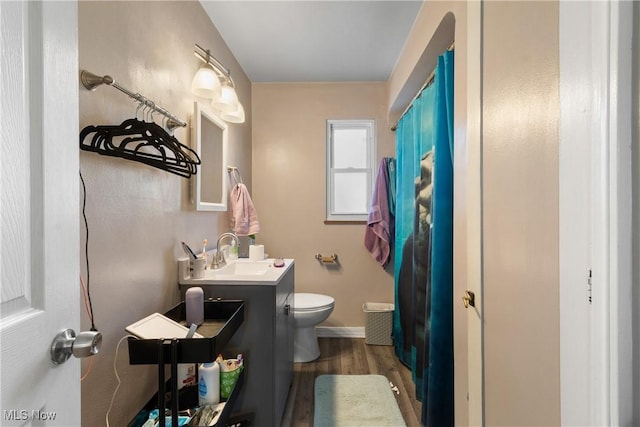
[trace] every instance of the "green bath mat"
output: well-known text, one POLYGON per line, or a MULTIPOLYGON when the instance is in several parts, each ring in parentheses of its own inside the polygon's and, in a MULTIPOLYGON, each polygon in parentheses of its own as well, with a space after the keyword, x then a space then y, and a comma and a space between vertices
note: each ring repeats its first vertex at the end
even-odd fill
POLYGON ((314 427, 406 427, 405 423, 388 380, 384 375, 321 375, 315 379, 314 396, 314 427))

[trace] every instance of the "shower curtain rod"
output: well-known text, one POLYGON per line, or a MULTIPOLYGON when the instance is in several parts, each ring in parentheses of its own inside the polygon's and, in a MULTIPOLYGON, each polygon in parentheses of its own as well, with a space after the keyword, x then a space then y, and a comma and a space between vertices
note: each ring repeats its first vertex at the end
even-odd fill
POLYGON ((157 105, 151 100, 138 93, 134 93, 116 83, 112 77, 107 75, 101 77, 85 70, 82 69, 80 77, 82 83, 85 88, 93 92, 100 85, 105 84, 114 87, 137 101, 141 104, 163 115, 168 118, 167 127, 170 129, 180 126, 181 127, 186 127, 187 123, 183 121, 165 109, 157 105))
MULTIPOLYGON (((395 132, 397 128, 398 123, 402 118, 412 107, 415 100, 419 98, 424 90, 432 84, 434 80, 435 76, 436 66, 434 68, 427 78, 424 84, 423 84, 409 103, 396 122, 391 126, 390 130, 395 132)), ((445 50, 452 51, 455 47, 455 41, 445 50)))

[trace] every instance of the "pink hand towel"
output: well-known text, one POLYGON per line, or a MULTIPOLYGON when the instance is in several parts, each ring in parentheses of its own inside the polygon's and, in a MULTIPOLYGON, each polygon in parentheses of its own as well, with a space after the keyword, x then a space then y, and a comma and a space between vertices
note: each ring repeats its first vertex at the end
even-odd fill
POLYGON ((237 183, 231 191, 230 200, 230 221, 231 229, 239 236, 247 236, 259 233, 260 229, 257 213, 249 194, 248 190, 243 183, 237 183))

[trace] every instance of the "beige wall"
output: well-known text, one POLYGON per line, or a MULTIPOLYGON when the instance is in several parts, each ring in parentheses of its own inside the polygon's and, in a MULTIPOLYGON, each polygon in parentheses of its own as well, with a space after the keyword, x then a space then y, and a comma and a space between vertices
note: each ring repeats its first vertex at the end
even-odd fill
MULTIPOLYGON (((184 256, 179 244, 182 239, 198 249, 204 237, 213 242, 219 233, 228 229, 227 214, 196 212, 189 201, 188 180, 136 162, 80 151, 80 167, 86 183, 89 234, 90 286, 96 325, 104 337, 102 351, 93 360, 91 374, 82 383, 82 424, 88 426, 104 425, 105 414, 116 385, 113 369, 113 361, 117 342, 125 333, 125 326, 155 311, 163 312, 178 301, 176 258, 184 256)), ((251 183, 251 95, 249 82, 198 2, 182 2, 79 2, 79 67, 98 74, 110 74, 125 88, 143 94, 184 120, 190 120, 195 99, 190 93, 191 80, 200 63, 193 53, 195 42, 209 49, 231 71, 248 115, 246 124, 229 126, 230 163, 239 167, 247 184, 251 183)), ((123 381, 110 416, 111 426, 124 426, 157 389, 156 368, 128 365, 127 345, 123 343, 116 363, 123 381)), ((134 116, 136 104, 127 96, 113 88, 101 86, 94 93, 80 88, 80 125, 114 125, 134 116)), ((190 144, 189 129, 176 130, 176 137, 185 144, 190 144)), ((83 249, 85 236, 84 225, 80 224, 83 249)), ((83 330, 89 329, 86 314, 83 319, 83 330)), ((85 278, 84 251, 80 256, 85 278)), ((82 372, 88 368, 85 360, 82 372)))
POLYGON ((363 247, 365 224, 325 224, 325 176, 326 120, 331 119, 376 119, 378 158, 395 155, 394 135, 389 129, 386 118, 386 83, 338 83, 276 84, 253 84, 252 95, 253 117, 253 198, 260 220, 262 230, 257 239, 270 255, 295 258, 295 286, 297 292, 310 292, 326 294, 334 297, 336 301, 334 312, 324 325, 343 327, 364 326, 365 318, 361 307, 364 302, 393 302, 393 270, 384 271, 363 247), (341 268, 334 270, 322 265, 313 257, 317 253, 328 254, 337 253, 341 268))
POLYGON ((558 197, 559 95, 558 2, 488 2, 484 4, 483 105, 483 212, 484 224, 485 402, 487 426, 555 426, 560 425, 558 197))

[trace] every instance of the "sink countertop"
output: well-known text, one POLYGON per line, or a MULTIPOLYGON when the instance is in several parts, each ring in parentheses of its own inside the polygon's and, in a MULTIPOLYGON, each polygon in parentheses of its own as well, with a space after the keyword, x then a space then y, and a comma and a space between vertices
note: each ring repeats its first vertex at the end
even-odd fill
MULTIPOLYGON (((289 270, 294 263, 294 259, 283 259, 284 266, 278 267, 273 266, 274 258, 268 258, 262 261, 252 261, 247 258, 240 258, 236 260, 230 260, 226 266, 218 270, 214 270, 208 267, 203 278, 192 278, 187 274, 182 273, 185 269, 179 267, 179 284, 186 285, 210 285, 223 284, 252 285, 258 284, 275 285, 287 270, 289 270), (264 263, 267 271, 263 274, 226 274, 225 267, 235 263, 264 263)), ((186 272, 188 270, 188 260, 179 260, 179 263, 186 264, 186 272)))

